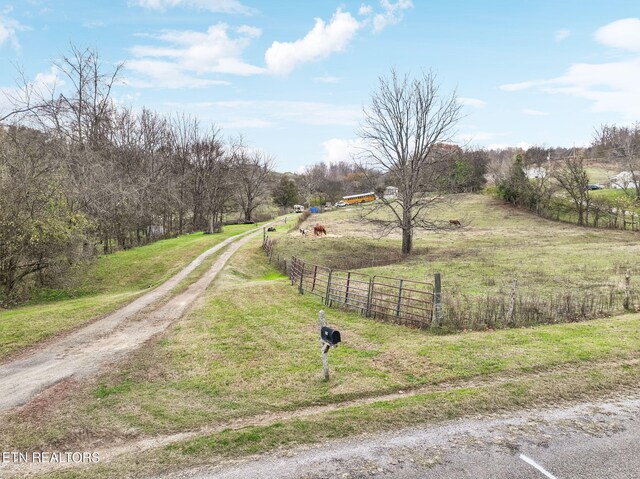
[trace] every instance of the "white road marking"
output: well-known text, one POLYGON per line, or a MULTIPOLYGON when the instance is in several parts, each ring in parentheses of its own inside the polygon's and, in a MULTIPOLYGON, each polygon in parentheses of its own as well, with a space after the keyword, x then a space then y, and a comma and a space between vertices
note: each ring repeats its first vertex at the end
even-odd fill
POLYGON ((528 457, 523 454, 520 454, 519 458, 522 459, 522 460, 535 468, 547 477, 547 478, 552 479, 557 479, 557 478, 538 464, 532 459, 528 457))

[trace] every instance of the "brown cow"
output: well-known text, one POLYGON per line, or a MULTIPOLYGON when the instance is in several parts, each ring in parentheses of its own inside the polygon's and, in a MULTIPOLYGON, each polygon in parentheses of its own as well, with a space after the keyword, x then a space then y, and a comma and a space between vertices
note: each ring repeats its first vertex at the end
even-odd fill
POLYGON ((453 226, 456 226, 460 227, 461 226, 461 222, 458 220, 449 220, 449 224, 453 226))
POLYGON ((320 236, 324 234, 325 236, 327 235, 326 228, 323 226, 325 225, 317 224, 314 227, 314 235, 316 236, 320 236))

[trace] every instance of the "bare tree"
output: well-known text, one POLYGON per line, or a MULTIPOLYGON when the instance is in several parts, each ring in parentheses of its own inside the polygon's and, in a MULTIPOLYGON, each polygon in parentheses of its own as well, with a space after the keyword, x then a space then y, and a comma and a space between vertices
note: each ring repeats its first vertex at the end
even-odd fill
POLYGON ((553 176, 559 185, 574 203, 575 210, 578 216, 578 225, 583 226, 588 225, 589 213, 591 202, 588 188, 589 180, 581 157, 569 157, 564 160, 563 165, 554 172, 553 176))
POLYGON ((269 184, 269 176, 272 171, 275 162, 273 158, 260 151, 250 150, 243 144, 242 137, 232 144, 231 149, 231 154, 236 190, 236 197, 244 215, 244 222, 251 222, 255 210, 265 199, 269 184))
POLYGON ((398 229, 402 231, 402 254, 410 254, 412 250, 414 228, 437 230, 447 227, 445 223, 431 218, 427 212, 443 201, 443 195, 437 192, 433 166, 451 155, 455 148, 446 143, 451 142, 455 127, 461 115, 461 107, 454 92, 442 96, 433 73, 427 73, 416 79, 411 79, 406 75, 402 77, 392 70, 389 78, 380 78, 377 91, 372 95, 371 105, 363 111, 365 118, 358 133, 364 144, 358 156, 365 170, 371 169, 383 175, 389 183, 398 188, 398 198, 391 200, 381 198, 382 204, 392 217, 388 220, 374 220, 386 230, 398 229))
POLYGON ((222 218, 226 204, 232 194, 232 182, 230 176, 230 160, 225 153, 224 145, 220 139, 220 130, 214 126, 208 135, 200 138, 193 146, 192 162, 193 204, 193 219, 194 229, 204 229, 210 234, 221 230, 222 218))
MULTIPOLYGON (((602 154, 607 158, 615 161, 621 165, 629 171, 630 180, 627 184, 633 184, 636 198, 640 200, 640 123, 636 122, 633 126, 627 127, 628 126, 604 125, 596 130, 592 144, 596 151, 602 154)), ((627 185, 622 185, 625 190, 627 185)))
POLYGON ((319 164, 315 165, 309 165, 305 166, 299 178, 299 188, 302 198, 305 200, 306 206, 310 208, 313 197, 319 192, 323 178, 323 171, 321 165, 324 166, 323 164, 319 164))

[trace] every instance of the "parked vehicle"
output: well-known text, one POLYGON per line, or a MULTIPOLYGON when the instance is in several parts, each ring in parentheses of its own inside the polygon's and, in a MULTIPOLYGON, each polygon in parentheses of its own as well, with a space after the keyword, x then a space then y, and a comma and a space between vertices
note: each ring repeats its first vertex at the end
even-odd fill
POLYGON ((293 207, 294 213, 302 213, 304 211, 305 207, 302 205, 294 205, 293 207))
POLYGON ((348 204, 343 201, 339 201, 335 203, 335 206, 338 207, 343 207, 348 206, 346 205, 348 204))
POLYGON ((375 192, 368 192, 366 193, 344 196, 341 201, 348 204, 354 204, 367 202, 376 200, 375 192))

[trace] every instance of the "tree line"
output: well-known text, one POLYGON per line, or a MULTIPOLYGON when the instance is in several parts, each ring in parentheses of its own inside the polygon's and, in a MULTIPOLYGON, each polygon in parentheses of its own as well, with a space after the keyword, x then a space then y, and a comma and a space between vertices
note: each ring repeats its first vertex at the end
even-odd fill
POLYGON ((496 183, 498 196, 517 206, 529 209, 544 217, 572 221, 581 226, 628 229, 639 229, 638 219, 640 212, 640 124, 629 126, 604 125, 597 129, 589 147, 568 151, 535 147, 533 154, 517 153, 506 174, 498 177, 496 183), (608 195, 594 195, 586 164, 588 158, 626 171, 628 181, 620 187, 624 194, 608 195), (535 175, 527 175, 533 166, 535 175))
POLYGON ((268 201, 274 159, 261 151, 247 147, 242 137, 225 139, 218 127, 204 128, 196 118, 187 115, 164 116, 147 109, 136 111, 115 102, 111 93, 119 77, 121 65, 107 71, 95 50, 73 48, 55 65, 68 88, 60 91, 54 86, 44 90, 28 83, 12 98, 14 109, 3 116, 0 131, 0 303, 9 303, 24 295, 31 286, 53 284, 75 264, 97 254, 137 246, 158 239, 196 231, 218 232, 230 212, 238 212, 236 221, 253 222, 259 205, 268 201))

